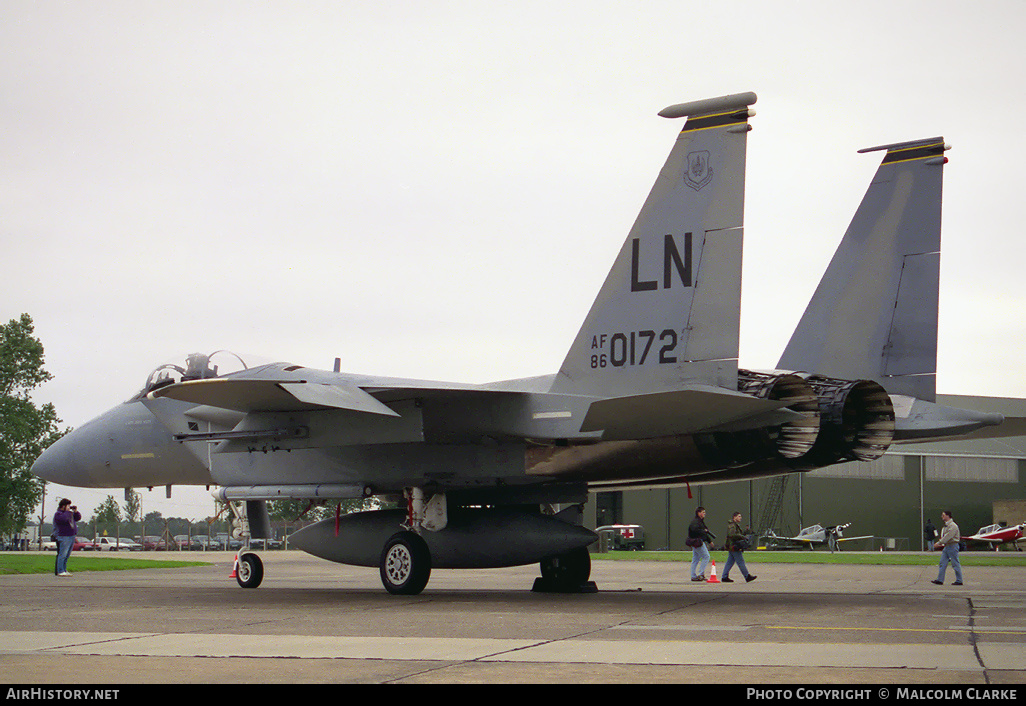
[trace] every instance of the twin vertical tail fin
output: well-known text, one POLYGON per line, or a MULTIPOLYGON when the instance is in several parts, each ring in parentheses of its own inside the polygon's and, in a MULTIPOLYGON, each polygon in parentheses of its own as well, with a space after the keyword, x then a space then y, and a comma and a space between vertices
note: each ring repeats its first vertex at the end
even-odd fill
POLYGON ((969 435, 1004 436, 1014 434, 1014 429, 979 431, 1003 423, 1003 415, 936 405, 936 370, 942 175, 947 145, 938 137, 865 149, 860 152, 887 150, 882 163, 777 366, 784 370, 802 370, 834 378, 876 381, 889 393, 894 413, 894 441, 901 442, 969 435))
POLYGON ((737 390, 737 372, 744 186, 748 124, 757 95, 750 92, 671 106, 659 113, 666 118, 688 118, 554 382, 551 392, 609 397, 672 391, 697 383, 737 390))
POLYGON ((942 137, 938 137, 859 150, 863 152, 887 150, 882 163, 778 364, 778 369, 807 371, 849 380, 868 379, 880 383, 888 392, 931 401, 935 399, 942 178, 945 145, 942 137))

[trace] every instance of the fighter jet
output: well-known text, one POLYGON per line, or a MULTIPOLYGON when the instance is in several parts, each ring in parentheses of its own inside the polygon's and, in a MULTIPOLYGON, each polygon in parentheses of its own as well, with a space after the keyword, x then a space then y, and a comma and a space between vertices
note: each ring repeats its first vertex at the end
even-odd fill
POLYGON ((770 530, 760 538, 760 541, 765 540, 772 544, 781 545, 805 546, 812 550, 818 545, 826 545, 832 553, 840 549, 839 542, 866 539, 870 539, 874 536, 843 537, 843 530, 849 527, 851 523, 825 527, 817 524, 802 529, 796 537, 780 537, 770 530))
MULTIPOLYGON (((535 590, 592 591, 588 548, 598 536, 582 526, 582 508, 590 491, 731 481, 805 471, 836 463, 878 459, 902 433, 921 440, 999 423, 1001 417, 938 409, 917 386, 917 415, 895 423, 895 405, 881 381, 921 374, 922 357, 902 312, 916 310, 909 288, 937 283, 928 276, 899 275, 898 286, 862 276, 860 293, 882 286, 900 303, 887 340, 875 340, 877 363, 851 378, 805 366, 767 373, 738 369, 738 349, 745 164, 754 92, 671 105, 659 115, 686 122, 561 367, 552 375, 480 385, 375 377, 280 363, 251 366, 222 351, 159 366, 135 396, 56 442, 34 464, 34 473, 55 483, 91 487, 216 485, 218 498, 244 504, 252 538, 269 535, 266 500, 375 497, 398 502, 399 508, 356 513, 311 525, 292 536, 292 544, 326 560, 378 568, 383 585, 392 594, 417 594, 426 587, 432 569, 541 564, 535 590)), ((879 225, 855 228, 858 242, 842 244, 844 261, 888 262, 897 256, 918 274, 936 257, 900 254, 888 245, 910 216, 939 210, 943 140, 888 147, 867 199, 886 206, 879 225)), ((239 554, 238 582, 246 588, 260 585, 264 565, 254 552, 239 554)), ((830 336, 832 346, 868 347, 862 329, 830 336)), ((939 217, 921 227, 939 230, 939 217)))
POLYGON ((1017 550, 1022 551, 1017 543, 1026 539, 1026 522, 1010 527, 1000 524, 994 524, 980 528, 974 535, 962 537, 963 541, 985 543, 991 546, 996 552, 1002 544, 1011 543, 1017 550))

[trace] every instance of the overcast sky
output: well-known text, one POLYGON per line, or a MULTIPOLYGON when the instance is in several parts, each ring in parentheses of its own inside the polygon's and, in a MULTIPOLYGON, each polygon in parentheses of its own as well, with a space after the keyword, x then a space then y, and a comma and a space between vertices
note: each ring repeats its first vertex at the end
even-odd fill
MULTIPOLYGON (((54 402, 66 425, 77 426, 137 392, 156 364, 194 350, 226 349, 328 369, 339 356, 344 371, 475 383, 556 372, 682 125, 655 115, 668 104, 751 90, 759 95, 749 137, 740 356, 743 367, 774 366, 879 163, 881 153, 857 155, 858 148, 942 134, 953 147, 945 170, 938 373, 939 392, 1026 397, 1022 211, 1026 66, 1026 5, 1020 0, 989 2, 599 2, 155 2, 128 0, 97 3, 6 0, 0 7, 0 263, 0 320, 31 313, 53 378, 35 397, 54 402)), ((144 509, 201 518, 213 507, 204 492, 176 493, 171 505, 157 489, 144 495, 144 509)), ((91 511, 109 491, 74 491, 81 507, 91 511)))

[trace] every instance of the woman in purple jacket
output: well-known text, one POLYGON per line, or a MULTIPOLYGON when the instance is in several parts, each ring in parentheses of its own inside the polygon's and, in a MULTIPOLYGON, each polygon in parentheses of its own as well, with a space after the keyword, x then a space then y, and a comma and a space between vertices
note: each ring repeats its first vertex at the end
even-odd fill
POLYGON ((83 518, 69 499, 62 499, 54 516, 53 524, 57 542, 57 555, 55 569, 55 574, 62 577, 71 576, 67 569, 67 562, 72 550, 77 534, 77 522, 83 518))

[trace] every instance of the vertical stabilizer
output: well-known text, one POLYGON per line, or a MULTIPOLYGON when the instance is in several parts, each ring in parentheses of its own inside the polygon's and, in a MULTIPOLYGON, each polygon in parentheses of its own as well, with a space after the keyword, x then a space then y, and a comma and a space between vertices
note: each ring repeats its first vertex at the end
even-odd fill
POLYGON ((748 122, 756 96, 752 92, 670 106, 659 113, 667 118, 688 118, 554 382, 552 392, 612 397, 680 389, 690 383, 705 383, 736 390, 738 344, 744 184, 748 122))
POLYGON ((867 379, 879 382, 892 394, 902 394, 932 401, 935 396, 942 179, 945 145, 942 137, 864 149, 859 152, 886 150, 884 159, 777 366, 784 370, 803 370, 846 379, 867 379))

